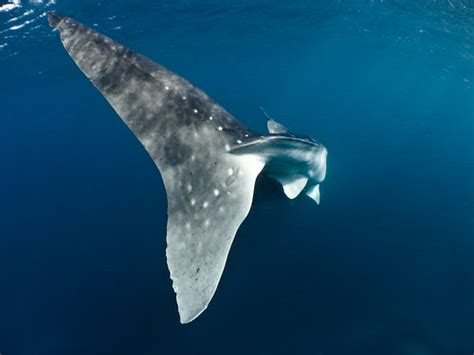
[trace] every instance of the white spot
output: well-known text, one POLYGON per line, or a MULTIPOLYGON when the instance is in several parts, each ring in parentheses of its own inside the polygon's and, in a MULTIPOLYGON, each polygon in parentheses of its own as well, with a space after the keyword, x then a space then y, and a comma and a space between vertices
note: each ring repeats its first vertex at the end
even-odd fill
POLYGON ((193 206, 194 206, 196 202, 197 201, 193 198, 193 200, 192 198, 190 202, 192 207, 193 206))
POLYGON ((211 116, 210 115, 209 120, 213 120, 213 116, 211 116))
POLYGON ((210 220, 208 219, 206 219, 204 225, 206 227, 208 227, 210 224, 210 220))
POLYGON ((187 191, 190 192, 191 192, 193 188, 191 184, 188 184, 187 187, 187 191))
POLYGON ((191 158, 192 161, 195 161, 195 155, 192 155, 191 158))
POLYGON ((165 89, 168 90, 170 89, 169 86, 165 86, 165 89))
POLYGON ((186 100, 186 96, 182 96, 182 99, 185 100, 186 100))
POLYGON ((194 113, 198 113, 198 110, 196 109, 193 110, 194 113))
POLYGON ((230 147, 227 143, 225 146, 225 150, 228 151, 230 150, 230 147))
POLYGON ((214 189, 214 194, 216 197, 219 196, 220 192, 218 189, 214 189))
POLYGON ((223 129, 220 125, 218 128, 219 131, 222 131, 223 129))
POLYGON ((237 139, 237 143, 240 144, 243 142, 239 139, 238 141, 237 139))
POLYGON ((245 137, 249 137, 249 135, 247 134, 245 134, 245 137))
POLYGON ((232 168, 229 168, 228 171, 228 175, 231 176, 232 176, 234 172, 232 168))
POLYGON ((207 208, 209 205, 210 204, 206 201, 205 201, 202 206, 204 207, 202 208, 207 208))

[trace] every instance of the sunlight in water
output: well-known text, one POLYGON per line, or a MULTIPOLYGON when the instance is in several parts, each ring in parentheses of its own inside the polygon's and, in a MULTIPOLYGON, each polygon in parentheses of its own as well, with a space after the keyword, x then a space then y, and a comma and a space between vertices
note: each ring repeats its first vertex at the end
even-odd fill
POLYGON ((30 0, 26 1, 16 0, 11 0, 0 6, 0 51, 3 60, 13 55, 17 55, 19 52, 17 43, 29 38, 36 40, 44 38, 43 31, 37 32, 41 29, 40 20, 46 16, 48 11, 52 11, 52 6, 56 4, 56 0, 30 0))

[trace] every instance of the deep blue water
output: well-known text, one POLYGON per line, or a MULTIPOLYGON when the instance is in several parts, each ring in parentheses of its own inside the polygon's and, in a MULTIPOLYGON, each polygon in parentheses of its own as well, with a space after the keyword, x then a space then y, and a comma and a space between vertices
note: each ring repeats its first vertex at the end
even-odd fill
POLYGON ((0 351, 4 355, 129 354, 223 354, 408 355, 470 354, 474 353, 474 7, 469 0, 341 1, 216 1, 83 1, 59 0, 55 3, 21 1, 16 8, 0 11, 0 351), (249 127, 264 132, 265 120, 257 107, 261 106, 293 131, 315 137, 328 147, 328 175, 321 187, 321 206, 304 197, 288 201, 277 184, 259 180, 251 213, 238 231, 220 286, 208 310, 192 324, 180 326, 165 259, 166 201, 162 178, 140 144, 69 58, 43 14, 52 10, 73 17, 161 63, 199 86, 249 127))

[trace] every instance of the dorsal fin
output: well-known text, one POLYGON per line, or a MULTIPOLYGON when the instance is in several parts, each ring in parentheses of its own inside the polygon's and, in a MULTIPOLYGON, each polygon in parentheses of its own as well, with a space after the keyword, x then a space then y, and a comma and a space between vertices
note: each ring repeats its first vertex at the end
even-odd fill
POLYGON ((267 128, 269 133, 272 134, 283 134, 288 133, 288 129, 284 126, 276 121, 268 115, 262 107, 260 107, 261 110, 266 117, 267 119, 267 128))

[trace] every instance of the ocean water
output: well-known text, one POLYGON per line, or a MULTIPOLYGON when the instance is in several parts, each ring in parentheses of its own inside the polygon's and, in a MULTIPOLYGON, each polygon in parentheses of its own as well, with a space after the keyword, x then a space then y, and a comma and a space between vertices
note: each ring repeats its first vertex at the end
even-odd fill
POLYGON ((378 0, 272 1, 268 0, 32 1, 0 2, 0 351, 1 355, 205 354, 424 355, 474 353, 474 2, 467 0, 378 0), (321 205, 303 197, 288 201, 277 184, 259 179, 252 209, 236 236, 220 286, 207 311, 189 325, 180 325, 165 259, 166 199, 161 177, 144 149, 64 51, 56 32, 50 31, 45 15, 49 10, 73 17, 162 64, 199 86, 242 122, 261 133, 266 127, 259 105, 293 131, 319 139, 328 149, 328 175, 321 187, 321 205))

